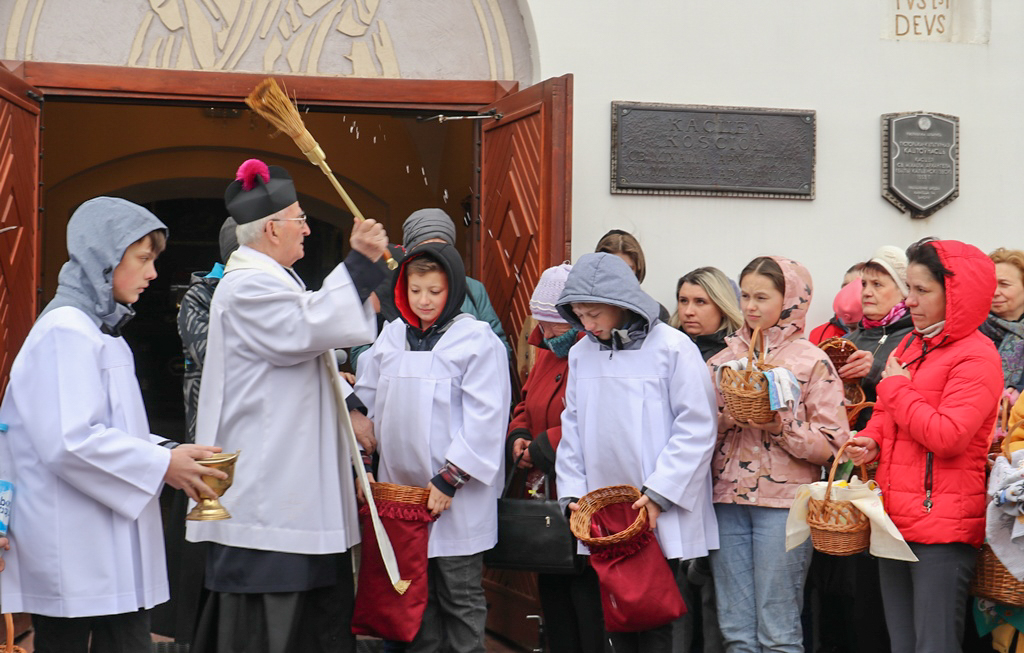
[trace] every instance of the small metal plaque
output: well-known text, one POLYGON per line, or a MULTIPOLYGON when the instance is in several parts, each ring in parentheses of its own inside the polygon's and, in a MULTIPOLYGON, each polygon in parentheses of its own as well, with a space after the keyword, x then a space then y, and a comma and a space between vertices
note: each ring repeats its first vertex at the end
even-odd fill
POLYGON ((815 111, 619 102, 612 102, 611 193, 617 193, 813 199, 815 190, 815 111))
POLYGON ((882 116, 883 140, 883 196, 901 210, 910 213, 913 218, 927 217, 958 197, 959 166, 958 162, 959 130, 957 117, 943 114, 916 112, 887 114, 882 116))

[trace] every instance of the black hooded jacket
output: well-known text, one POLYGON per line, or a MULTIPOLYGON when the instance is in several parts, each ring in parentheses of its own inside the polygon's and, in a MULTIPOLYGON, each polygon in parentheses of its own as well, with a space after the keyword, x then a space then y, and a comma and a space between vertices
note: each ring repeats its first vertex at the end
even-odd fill
POLYGON ((393 289, 395 304, 401 318, 407 325, 407 340, 412 351, 430 351, 460 313, 467 291, 465 269, 459 252, 451 245, 444 243, 427 243, 419 246, 403 261, 395 277, 393 289), (443 309, 437 320, 425 330, 420 328, 420 321, 413 311, 408 300, 406 268, 410 262, 423 256, 440 263, 448 282, 448 295, 443 309))

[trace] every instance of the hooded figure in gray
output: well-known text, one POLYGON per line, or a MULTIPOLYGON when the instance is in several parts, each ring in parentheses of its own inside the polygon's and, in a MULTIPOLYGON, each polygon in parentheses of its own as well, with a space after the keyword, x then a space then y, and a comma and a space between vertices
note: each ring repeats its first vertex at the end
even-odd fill
POLYGON ((572 268, 559 299, 557 309, 570 325, 581 331, 585 331, 581 322, 572 309, 572 303, 599 303, 617 306, 628 311, 625 324, 614 330, 610 339, 602 341, 587 331, 588 337, 609 349, 634 349, 639 347, 651 328, 659 319, 659 304, 641 289, 639 282, 630 267, 618 256, 602 252, 583 255, 572 268))
POLYGON ((167 227, 153 214, 141 206, 120 198, 98 197, 81 204, 69 220, 67 230, 67 244, 69 259, 60 270, 56 295, 39 317, 60 306, 72 306, 84 312, 105 333, 118 337, 121 329, 136 313, 131 306, 119 303, 114 299, 112 282, 114 271, 129 246, 155 230, 167 231, 167 227))

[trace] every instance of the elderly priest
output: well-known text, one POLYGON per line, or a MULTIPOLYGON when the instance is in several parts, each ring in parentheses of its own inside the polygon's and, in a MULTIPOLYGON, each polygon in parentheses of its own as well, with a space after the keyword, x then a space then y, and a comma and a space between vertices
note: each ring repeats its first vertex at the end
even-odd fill
POLYGON ((384 274, 374 263, 388 251, 384 227, 370 219, 353 224, 350 255, 327 276, 320 291, 308 291, 291 266, 304 255, 303 241, 310 231, 292 180, 285 169, 252 159, 243 163, 225 195, 227 209, 237 223, 239 249, 232 255, 211 304, 208 346, 201 385, 196 442, 221 446, 227 452, 241 450, 233 485, 223 501, 233 518, 220 521, 188 522, 188 540, 210 542, 205 581, 211 595, 203 609, 192 651, 199 653, 226 651, 272 653, 356 650, 349 626, 354 596, 350 548, 359 542, 356 497, 348 442, 338 431, 338 411, 327 369, 318 357, 327 350, 372 342, 377 320, 367 299, 384 274))

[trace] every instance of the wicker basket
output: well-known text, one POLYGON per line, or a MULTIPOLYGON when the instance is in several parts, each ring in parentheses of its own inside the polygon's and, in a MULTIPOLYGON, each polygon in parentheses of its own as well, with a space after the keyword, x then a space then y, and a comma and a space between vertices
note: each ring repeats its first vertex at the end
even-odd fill
MULTIPOLYGON (((845 443, 836 455, 830 471, 824 499, 809 499, 807 521, 810 528, 812 543, 815 549, 823 553, 836 556, 847 556, 859 553, 868 549, 870 542, 870 523, 867 517, 849 501, 831 500, 831 490, 835 475, 844 451, 849 443, 845 443)), ((861 465, 861 478, 866 480, 867 470, 861 465)))
POLYGON ((989 599, 1002 604, 1019 607, 1024 607, 1024 582, 1018 581, 1007 569, 994 553, 989 545, 985 542, 978 554, 975 570, 975 575, 970 586, 970 593, 975 596, 989 599))
POLYGON ((4 619, 6 631, 6 644, 0 647, 0 653, 26 653, 25 649, 14 644, 14 629, 13 618, 10 613, 4 613, 4 619))
POLYGON ((720 389, 725 406, 733 418, 738 422, 768 423, 774 419, 775 411, 770 409, 769 385, 763 371, 775 368, 764 363, 764 345, 760 330, 756 327, 751 338, 748 353, 748 369, 739 371, 726 367, 721 368, 720 389), (760 351, 756 361, 754 357, 755 344, 760 338, 761 342, 760 351))
POLYGON ((423 488, 392 484, 388 483, 371 482, 371 489, 374 500, 382 500, 419 505, 426 505, 429 497, 429 490, 423 488))
POLYGON ((594 537, 590 532, 592 516, 606 506, 619 503, 633 503, 641 498, 640 492, 634 487, 625 485, 600 488, 585 495, 578 500, 579 509, 572 514, 570 520, 570 528, 574 536, 589 547, 595 546, 600 547, 624 542, 641 533, 646 523, 646 510, 639 510, 636 519, 627 529, 608 536, 594 537))
POLYGON ((849 356, 859 350, 852 341, 839 337, 833 337, 825 340, 818 345, 829 357, 836 370, 845 365, 849 356))

